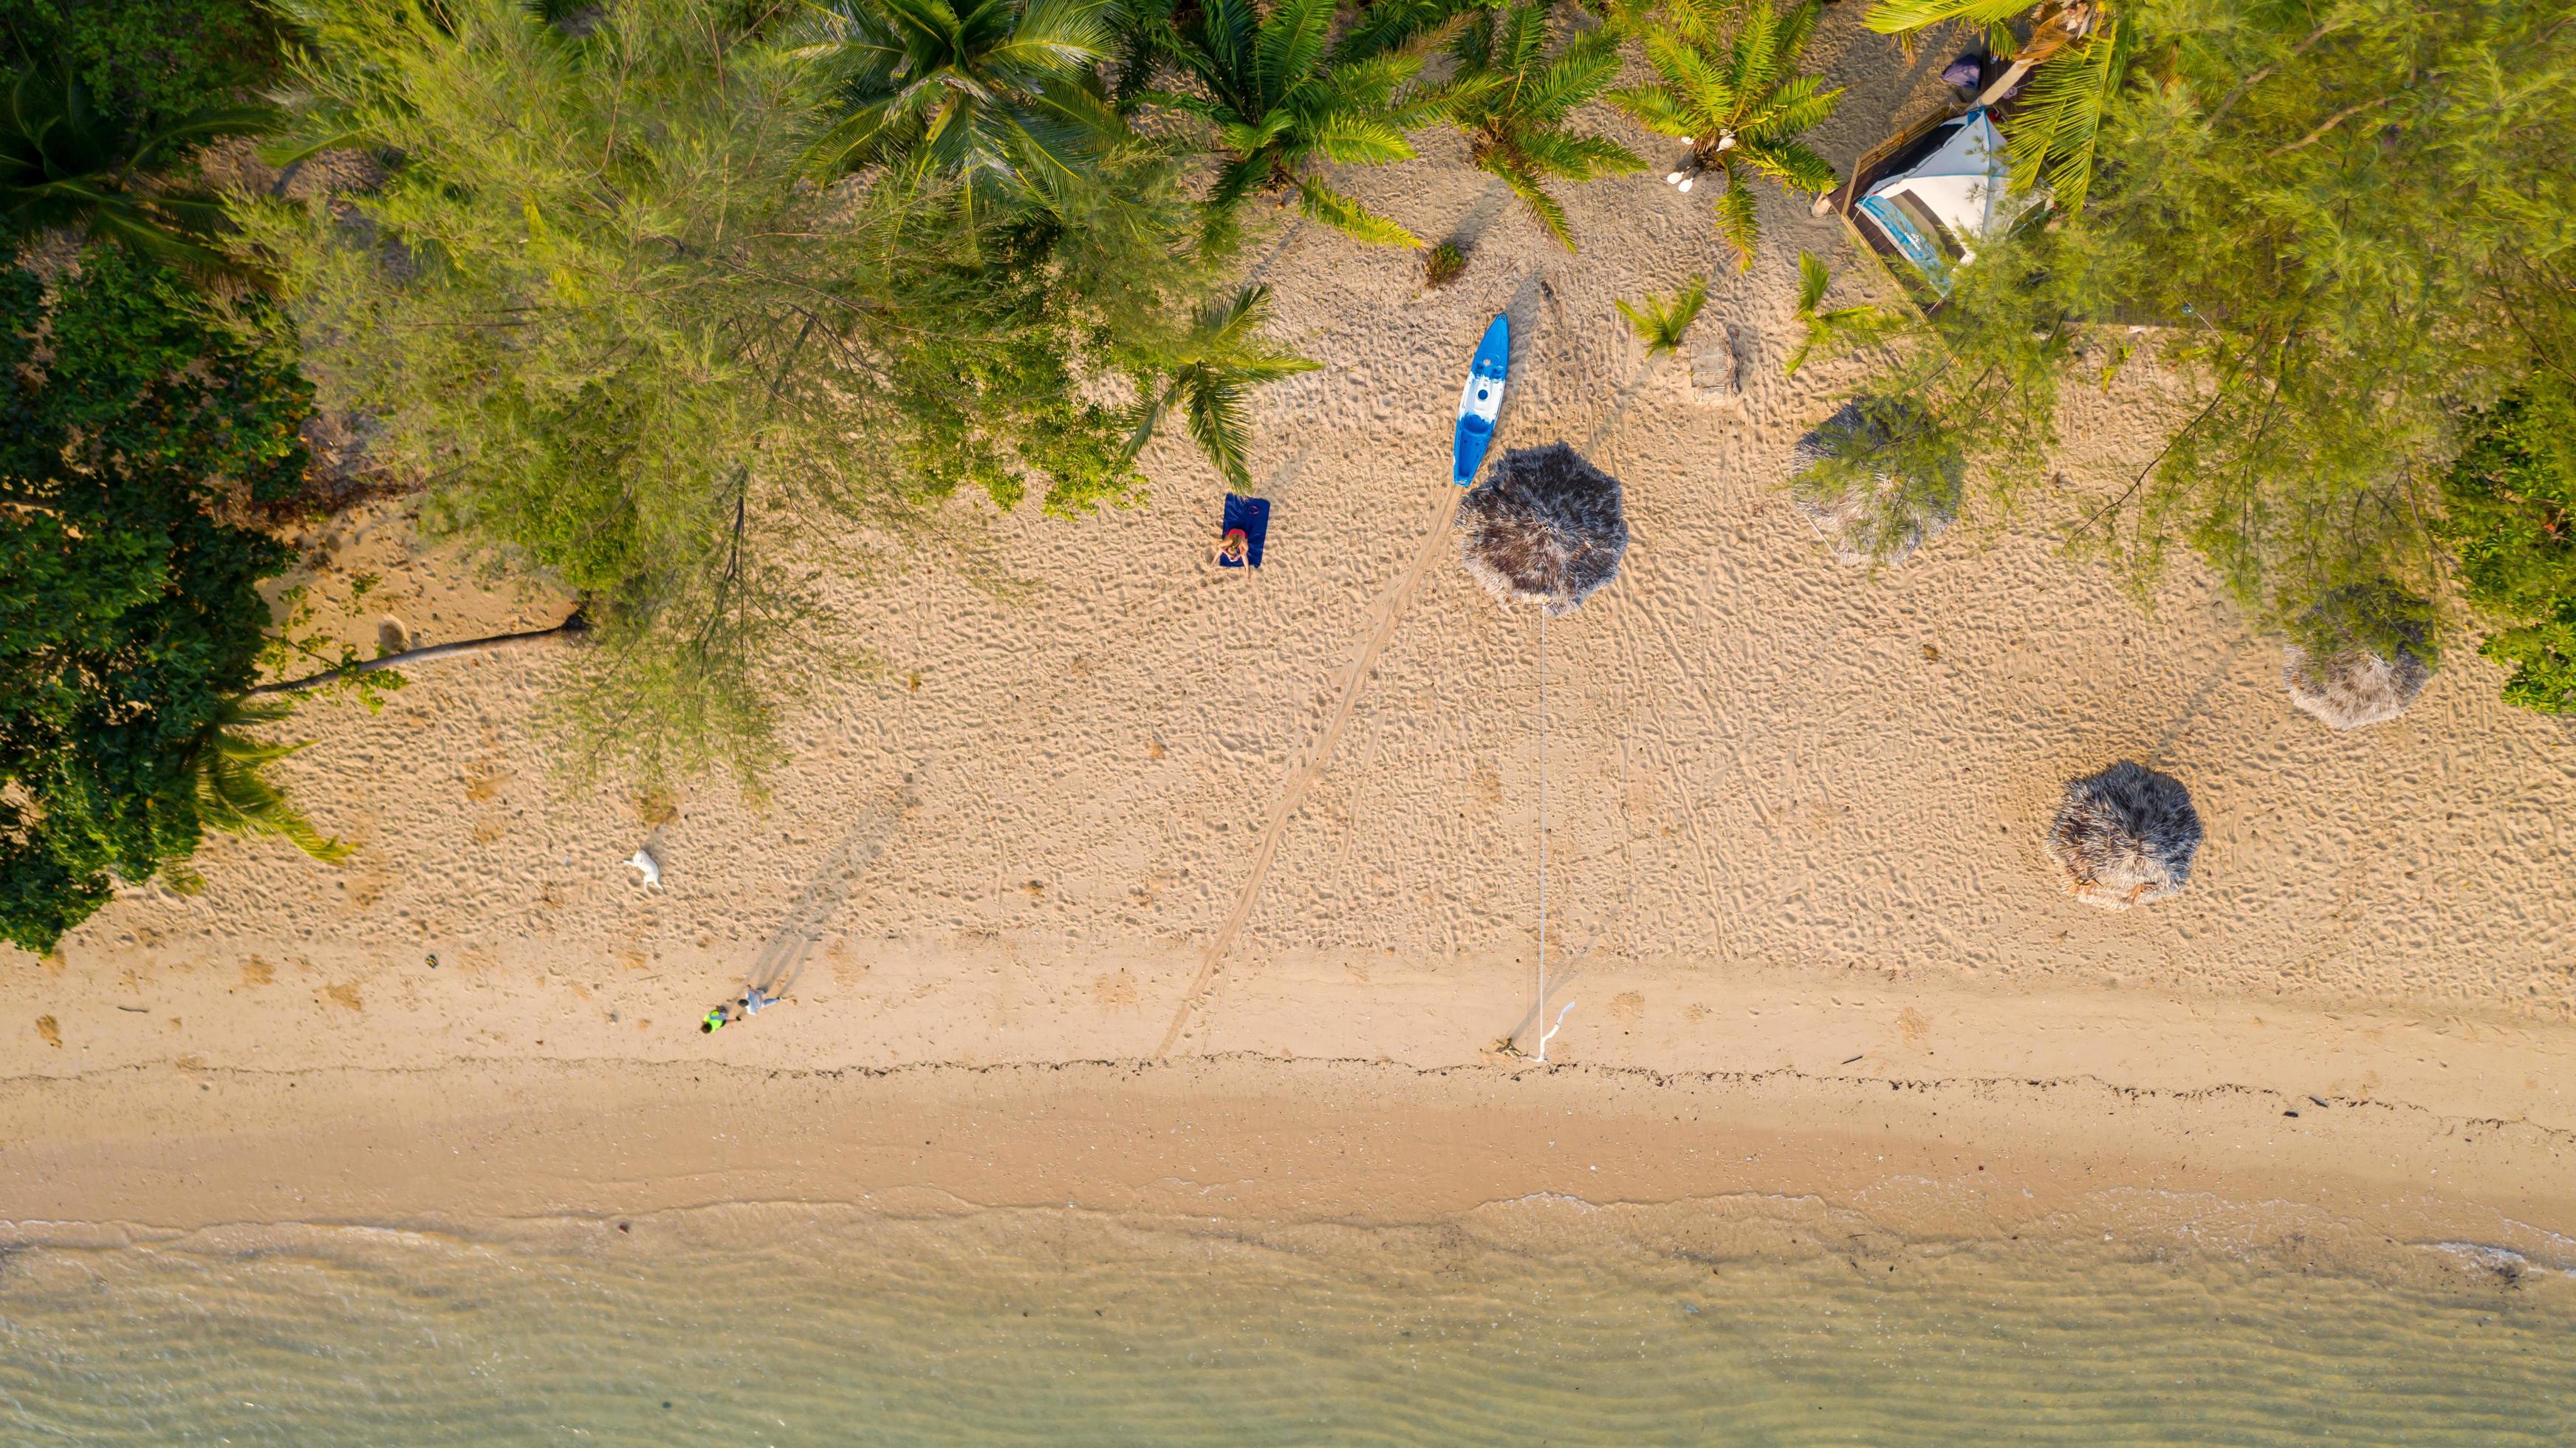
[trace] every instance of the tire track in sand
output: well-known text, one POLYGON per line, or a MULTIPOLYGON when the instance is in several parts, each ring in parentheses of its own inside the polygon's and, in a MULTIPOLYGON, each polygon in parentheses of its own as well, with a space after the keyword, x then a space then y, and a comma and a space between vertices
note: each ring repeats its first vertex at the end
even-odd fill
POLYGON ((1253 909, 1286 827, 1302 807, 1308 790, 1323 773, 1352 714, 1358 698, 1410 596, 1451 534, 1451 526, 1465 490, 1444 485, 1444 496, 1434 512, 1431 527, 1414 561, 1380 600, 1363 646, 1345 667, 1338 698, 1320 737, 1304 759, 1292 766, 1257 845, 1250 872, 1231 913, 1206 950, 1199 969, 1154 1054, 1156 1060, 1168 1055, 1207 993, 1222 959, 1253 909))

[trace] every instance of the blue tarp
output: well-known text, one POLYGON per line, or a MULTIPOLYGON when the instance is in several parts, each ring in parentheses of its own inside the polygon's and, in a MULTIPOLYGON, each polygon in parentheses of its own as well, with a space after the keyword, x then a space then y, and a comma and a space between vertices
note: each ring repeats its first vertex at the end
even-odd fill
POLYGON ((1230 492, 1225 497, 1221 536, 1240 530, 1246 537, 1246 562, 1238 562, 1220 555, 1219 562, 1225 567, 1261 566, 1271 503, 1267 499, 1241 497, 1230 492))

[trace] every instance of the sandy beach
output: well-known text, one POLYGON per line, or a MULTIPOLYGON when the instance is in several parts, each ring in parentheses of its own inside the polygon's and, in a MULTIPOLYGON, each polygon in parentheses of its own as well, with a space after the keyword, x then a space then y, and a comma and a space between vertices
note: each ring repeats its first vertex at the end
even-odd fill
MULTIPOLYGON (((2497 669, 2458 646, 2404 719, 2339 735, 2289 706, 2279 655, 2184 558, 2142 599, 2062 533, 2149 461, 2174 387, 2142 370, 2069 405, 2053 481, 2011 517, 1983 505, 1907 561, 1879 571, 1839 565, 1783 493, 1790 449, 1858 373, 1852 361, 1782 375, 1800 247, 1862 285, 1839 224, 1766 192, 1763 254, 1739 277, 1699 202, 1645 174, 1566 192, 1580 255, 1565 255, 1441 134, 1418 161, 1348 174, 1348 189, 1424 236, 1472 243, 1467 275, 1428 293, 1415 258, 1288 221, 1251 250, 1287 340, 1325 367, 1262 393, 1256 479, 1275 504, 1266 568, 1246 577, 1203 567, 1222 489, 1183 443, 1156 443, 1147 504, 1078 521, 960 507, 859 574, 826 573, 839 675, 801 689, 761 800, 710 777, 669 800, 572 780, 543 710, 569 668, 555 645, 423 665, 379 713, 324 699, 287 726, 315 744, 275 771, 321 827, 359 846, 335 871, 278 842, 213 841, 201 896, 135 889, 0 985, 0 1219, 145 1226, 624 1213, 726 1201, 950 1202, 1367 1221, 1414 1221, 1539 1192, 1639 1203, 1744 1191, 1808 1194, 1929 1229, 1980 1232, 2113 1199, 2296 1204, 2418 1241, 2485 1241, 2576 1268, 2576 730, 2499 703, 2497 669), (1550 998, 1575 1004, 1543 1067, 1497 1048, 1530 1026, 1538 966, 1539 628, 1466 577, 1449 526, 1449 415, 1467 349, 1496 311, 1515 321, 1515 378, 1500 445, 1567 441, 1624 482, 1632 540, 1621 577, 1546 635, 1550 998), (2071 900, 2040 849, 2063 782, 2129 758, 2185 782, 2208 832, 2185 894, 2123 914, 2071 900), (1710 277, 1701 334, 1733 338, 1742 395, 1710 398, 1680 357, 1646 361, 1611 302, 1710 277), (698 1014, 767 977, 793 980, 787 1003, 711 1038, 698 1014), (623 863, 648 845, 663 866, 659 892, 623 863)), ((568 600, 482 571, 389 500, 358 508, 308 538, 310 598, 367 648, 388 612, 428 644, 558 621, 568 600)), ((1815 55, 1852 93, 1817 139, 1839 165, 1937 102, 1939 54, 1907 60, 1837 6, 1815 55)), ((860 542, 816 532, 795 541, 826 569, 860 542)), ((1650 160, 1666 144, 1596 115, 1650 160)))

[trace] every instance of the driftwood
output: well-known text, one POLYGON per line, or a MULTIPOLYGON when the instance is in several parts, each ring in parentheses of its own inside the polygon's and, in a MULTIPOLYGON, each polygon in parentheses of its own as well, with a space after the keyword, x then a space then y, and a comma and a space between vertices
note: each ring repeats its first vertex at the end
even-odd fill
POLYGON ((584 611, 578 608, 560 624, 544 629, 427 646, 332 668, 306 677, 263 684, 246 691, 250 695, 297 692, 328 684, 340 679, 458 655, 487 652, 515 645, 562 637, 575 637, 588 631, 589 624, 584 611))

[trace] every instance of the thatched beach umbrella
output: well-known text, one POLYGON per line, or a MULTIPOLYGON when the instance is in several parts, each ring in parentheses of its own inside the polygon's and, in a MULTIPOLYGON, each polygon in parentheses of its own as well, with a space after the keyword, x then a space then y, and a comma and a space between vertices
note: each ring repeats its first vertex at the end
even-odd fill
POLYGON ((2431 667, 2412 650, 2399 645, 2392 659, 2363 648, 2320 657, 2295 643, 2284 646, 2283 681, 2293 705, 2340 731, 2397 719, 2420 693, 2431 675, 2431 667))
POLYGON ((2048 854, 2063 870, 2071 893, 2087 903, 2117 909, 2161 899, 2181 891, 2204 833, 2185 787, 2171 777, 2125 760, 2095 775, 2070 782, 2044 843, 2048 854))
POLYGON ((1469 571, 1501 601, 1535 600, 1547 614, 1563 617, 1614 577, 1628 541, 1619 482, 1588 464, 1566 444, 1556 443, 1541 447, 1511 450, 1489 468, 1485 482, 1466 495, 1459 512, 1462 559, 1469 571))
POLYGON ((1955 520, 1963 490, 1964 459, 1947 447, 1915 445, 1907 425, 1912 410, 1900 401, 1862 399, 1847 404, 1794 445, 1790 493, 1793 502, 1842 563, 1854 565, 1900 561, 1955 520))
POLYGON ((2396 719, 2423 690, 2436 664, 2428 640, 2429 606, 2388 585, 2347 588, 2327 597, 2303 622, 2303 636, 2284 645, 2282 678, 2292 704, 2332 727, 2345 730, 2396 719))

